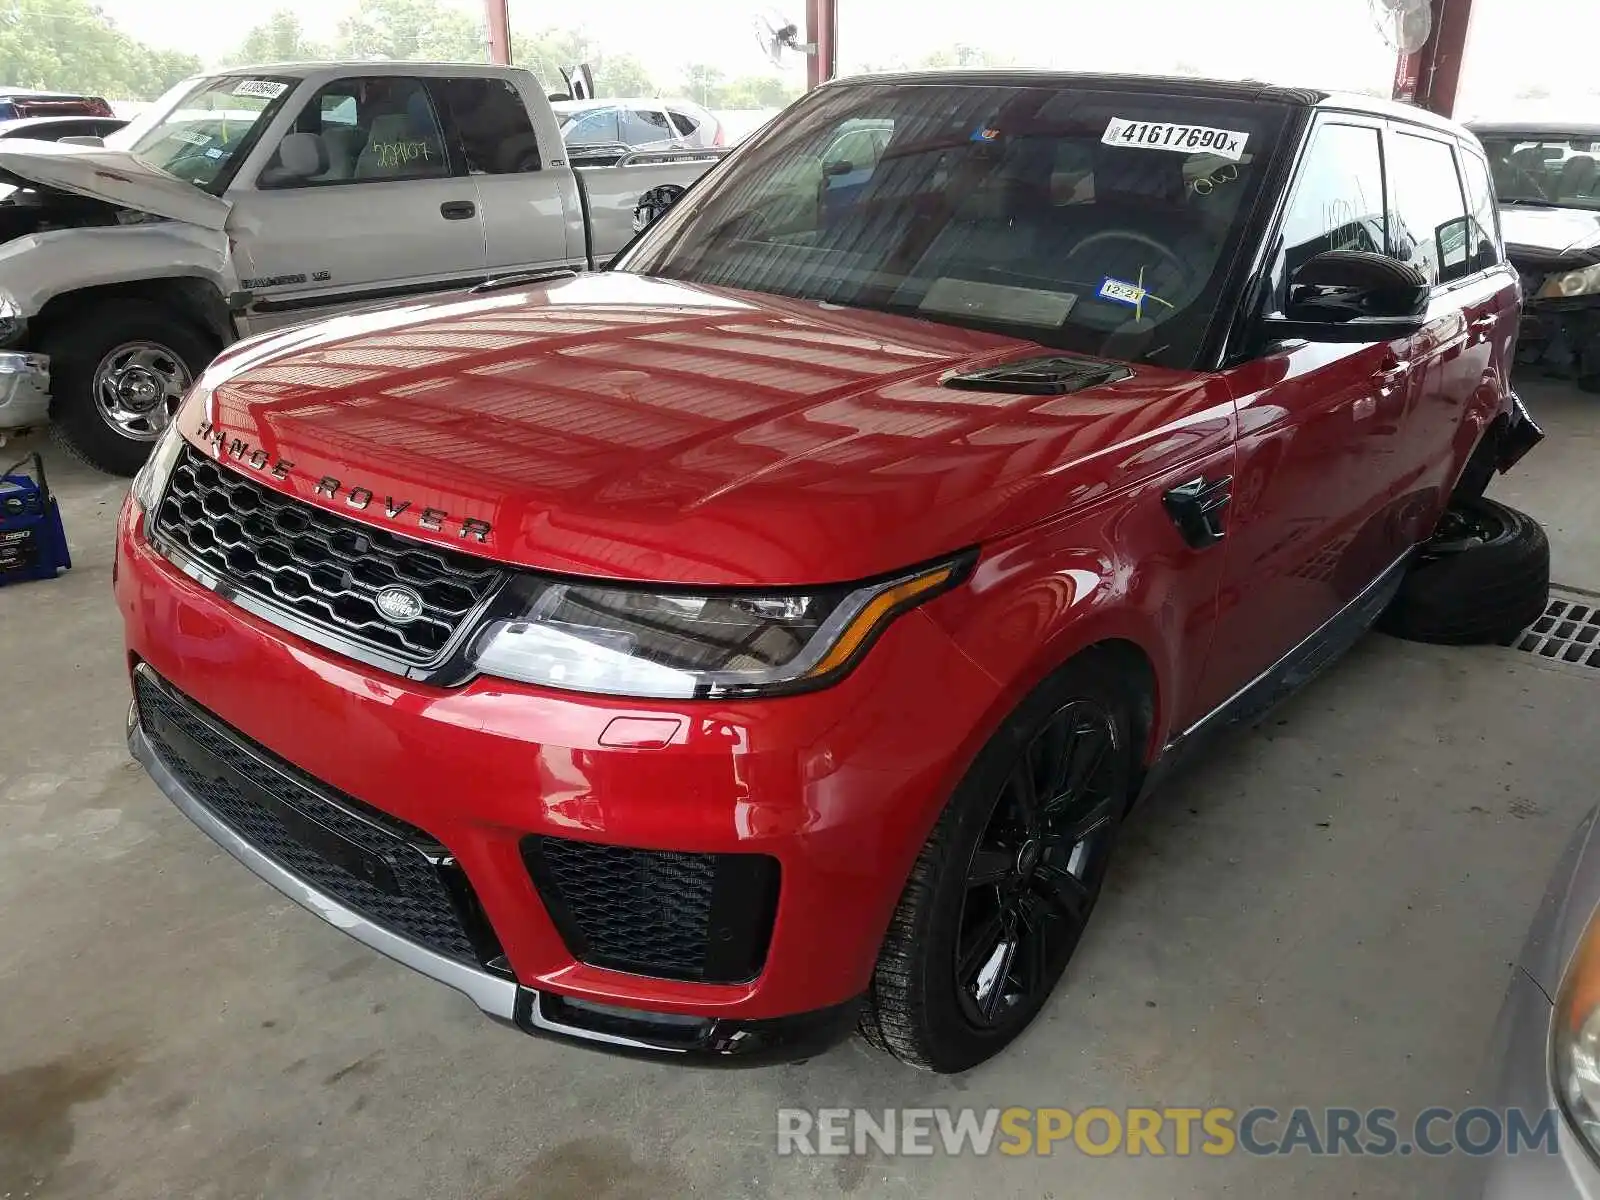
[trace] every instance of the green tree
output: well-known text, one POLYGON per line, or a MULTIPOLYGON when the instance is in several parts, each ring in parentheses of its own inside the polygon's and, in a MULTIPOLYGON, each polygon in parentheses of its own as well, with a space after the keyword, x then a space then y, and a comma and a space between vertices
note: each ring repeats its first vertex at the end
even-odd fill
POLYGON ((726 109, 741 110, 780 108, 787 106, 802 94, 803 89, 776 76, 742 76, 721 87, 715 97, 715 107, 726 109))
POLYGON ((720 69, 706 64, 693 64, 686 68, 684 78, 685 92, 689 98, 708 108, 719 106, 724 75, 720 69))
POLYGON ((648 70, 640 60, 632 55, 622 54, 613 56, 603 56, 599 66, 590 65, 595 75, 597 89, 602 95, 615 96, 654 96, 658 89, 648 70))
POLYGON ((362 0, 354 13, 340 22, 334 52, 339 58, 483 62, 487 56, 487 41, 481 23, 463 11, 441 5, 434 0, 362 0))
POLYGON ((588 64, 594 77, 597 93, 602 96, 652 96, 658 94, 658 86, 643 63, 633 55, 607 53, 584 32, 552 27, 530 34, 518 33, 513 13, 512 59, 514 63, 533 72, 549 93, 565 92, 566 88, 562 73, 582 64, 588 64))
POLYGON ((224 60, 226 64, 260 63, 317 60, 331 57, 330 48, 306 38, 298 17, 290 10, 280 9, 274 11, 265 22, 252 28, 235 51, 224 60))
POLYGON ((192 55, 155 49, 121 32, 99 8, 86 0, 10 0, 8 12, 0 23, 0 82, 17 86, 50 88, 102 95, 112 99, 152 99, 179 80, 200 70, 200 61, 192 55))

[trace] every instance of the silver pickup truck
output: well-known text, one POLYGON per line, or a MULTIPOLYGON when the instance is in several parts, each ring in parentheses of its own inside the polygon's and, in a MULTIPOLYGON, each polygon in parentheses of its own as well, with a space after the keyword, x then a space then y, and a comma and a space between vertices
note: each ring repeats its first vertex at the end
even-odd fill
POLYGON ((0 434, 52 420, 60 440, 93 466, 123 475, 135 472, 193 378, 222 347, 245 335, 359 308, 467 288, 513 273, 602 266, 632 239, 634 210, 641 194, 664 185, 686 186, 713 164, 720 151, 632 155, 617 165, 573 169, 549 103, 532 73, 520 69, 462 64, 355 62, 247 68, 186 80, 104 145, 8 141, 0 151, 0 434))

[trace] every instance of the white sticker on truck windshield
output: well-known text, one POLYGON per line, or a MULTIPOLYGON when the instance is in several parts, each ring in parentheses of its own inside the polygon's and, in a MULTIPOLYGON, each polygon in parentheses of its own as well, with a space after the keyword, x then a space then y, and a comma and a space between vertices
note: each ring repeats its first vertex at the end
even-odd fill
POLYGON ((1209 153, 1237 162, 1243 155, 1248 139, 1248 133, 1172 122, 1141 121, 1112 117, 1101 139, 1103 144, 1133 148, 1175 151, 1181 153, 1209 153))
POLYGON ((243 97, 254 97, 266 99, 276 99, 287 90, 287 84, 270 80, 246 79, 239 82, 232 90, 232 95, 243 97))

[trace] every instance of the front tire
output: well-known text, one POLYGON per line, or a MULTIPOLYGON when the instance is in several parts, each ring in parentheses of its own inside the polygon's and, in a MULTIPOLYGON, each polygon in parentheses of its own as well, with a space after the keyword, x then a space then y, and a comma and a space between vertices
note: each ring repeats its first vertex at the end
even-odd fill
POLYGON ((41 349, 50 357, 52 414, 55 436, 72 454, 95 468, 116 475, 131 476, 139 470, 195 378, 215 354, 215 350, 197 330, 157 305, 118 299, 75 311, 42 340, 41 349))
POLYGON ((915 863, 881 948, 859 1026, 864 1039, 915 1067, 945 1073, 966 1070, 1000 1052, 1037 1016, 1067 966, 1095 905, 1121 820, 1131 798, 1136 759, 1132 731, 1136 703, 1121 673, 1087 657, 1068 663, 1024 700, 985 746, 951 798, 915 863))

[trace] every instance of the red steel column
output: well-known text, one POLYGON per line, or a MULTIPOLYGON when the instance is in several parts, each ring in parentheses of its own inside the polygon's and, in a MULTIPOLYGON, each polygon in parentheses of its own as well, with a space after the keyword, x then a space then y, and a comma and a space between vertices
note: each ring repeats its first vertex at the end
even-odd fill
POLYGON ((807 86, 809 90, 834 77, 837 67, 838 0, 807 0, 805 41, 816 46, 816 53, 807 58, 807 86))
POLYGON ((489 58, 491 63, 501 65, 511 65, 511 50, 508 8, 508 0, 484 0, 489 46, 489 58))
POLYGON ((1394 83, 1394 99, 1416 104, 1448 118, 1453 113, 1470 22, 1473 0, 1432 0, 1432 30, 1428 42, 1415 54, 1399 56, 1394 83))

